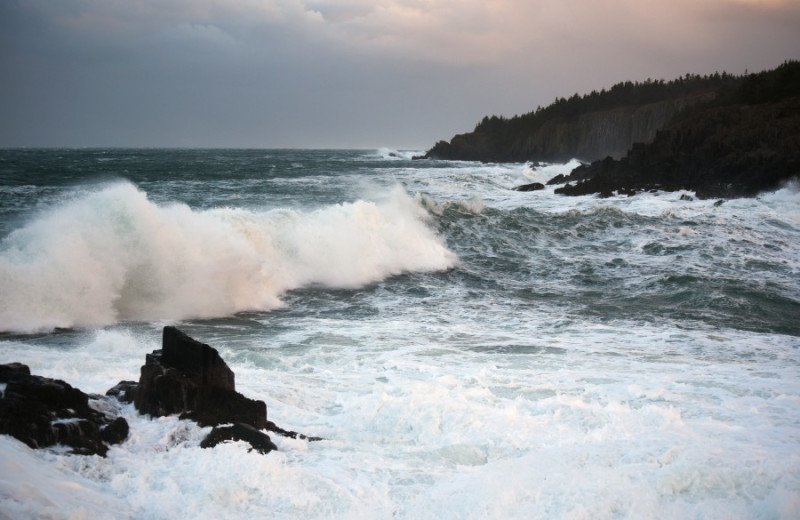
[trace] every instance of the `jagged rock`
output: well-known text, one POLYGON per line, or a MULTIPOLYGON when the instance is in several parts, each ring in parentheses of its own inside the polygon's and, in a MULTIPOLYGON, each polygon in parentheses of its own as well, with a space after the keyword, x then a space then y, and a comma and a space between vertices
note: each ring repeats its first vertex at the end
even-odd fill
POLYGON ((567 177, 563 174, 559 174, 547 181, 547 185, 552 185, 563 184, 567 182, 567 177))
POLYGON ((278 448, 271 440, 269 436, 248 424, 238 423, 228 426, 215 426, 212 430, 201 443, 201 448, 208 448, 213 447, 222 442, 230 440, 248 442, 253 448, 260 453, 265 454, 278 448))
POLYGON ((93 408, 89 396, 63 381, 32 375, 26 365, 13 363, 0 366, 0 433, 11 435, 32 448, 41 448, 59 444, 70 447, 73 453, 106 455, 109 444, 116 444, 123 441, 128 436, 128 424, 123 417, 112 417, 93 408))
POLYGON ((163 328, 162 351, 163 361, 166 365, 178 368, 186 374, 191 375, 198 384, 207 387, 212 387, 224 390, 235 391, 235 377, 232 371, 219 355, 217 350, 190 337, 175 327, 168 326, 163 328))
POLYGON ((241 422, 262 430, 267 424, 267 410, 264 402, 247 398, 235 391, 233 373, 215 349, 191 338, 174 327, 167 326, 163 332, 163 348, 146 355, 146 363, 142 366, 139 384, 135 394, 134 405, 139 412, 157 416, 180 414, 182 418, 192 419, 205 426, 241 422))
POLYGON ((536 182, 528 184, 522 185, 512 188, 516 191, 524 192, 544 190, 545 186, 541 183, 536 182))

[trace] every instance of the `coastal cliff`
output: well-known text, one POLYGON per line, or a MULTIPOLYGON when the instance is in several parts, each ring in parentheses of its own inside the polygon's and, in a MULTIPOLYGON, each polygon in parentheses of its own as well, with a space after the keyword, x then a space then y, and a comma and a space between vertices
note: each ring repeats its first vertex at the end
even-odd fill
POLYGON ((470 160, 505 162, 563 162, 575 158, 591 163, 576 168, 568 177, 550 180, 549 184, 570 183, 554 191, 564 195, 635 193, 645 190, 693 190, 701 197, 740 197, 778 188, 784 181, 800 175, 800 61, 788 61, 773 70, 738 77, 730 75, 689 76, 669 82, 621 83, 609 90, 569 99, 557 99, 554 104, 526 115, 512 118, 485 117, 472 133, 457 135, 449 142, 440 141, 423 156, 430 159, 470 160))
POLYGON ((678 113, 687 107, 713 99, 716 94, 715 90, 706 90, 691 95, 639 105, 624 105, 602 110, 543 118, 539 124, 531 125, 530 131, 514 132, 512 123, 500 120, 498 124, 483 124, 471 133, 457 135, 449 142, 441 141, 425 154, 427 158, 492 162, 565 162, 574 158, 590 161, 610 156, 620 159, 636 142, 650 142, 661 129, 678 113))
POLYGON ((449 142, 439 141, 423 157, 428 159, 467 160, 490 162, 565 162, 574 158, 589 162, 609 156, 616 158, 623 157, 634 143, 652 141, 658 131, 689 107, 710 102, 717 98, 720 91, 737 82, 737 78, 728 74, 716 74, 708 76, 686 76, 669 82, 649 80, 643 83, 626 82, 615 85, 609 90, 595 91, 583 96, 574 95, 570 98, 557 98, 553 104, 529 113, 508 119, 503 117, 485 117, 472 132, 456 135, 449 142))
POLYGON ((621 159, 608 158, 576 168, 565 180, 572 183, 556 189, 556 193, 568 195, 599 194, 606 197, 616 192, 630 195, 647 190, 692 190, 701 198, 729 198, 755 195, 760 192, 777 189, 785 182, 800 175, 800 62, 788 62, 772 71, 747 76, 736 88, 726 92, 714 103, 697 107, 672 121, 649 144, 638 143, 621 159))

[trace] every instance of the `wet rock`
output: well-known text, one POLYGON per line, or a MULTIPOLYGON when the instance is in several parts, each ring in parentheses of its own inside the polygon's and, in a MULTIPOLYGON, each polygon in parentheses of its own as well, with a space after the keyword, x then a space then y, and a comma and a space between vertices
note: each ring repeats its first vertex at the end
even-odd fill
POLYGON ((130 403, 134 402, 137 390, 138 390, 138 383, 134 381, 120 381, 119 383, 107 391, 105 396, 115 397, 120 403, 130 403))
POLYGON ((267 410, 264 402, 250 399, 235 391, 233 373, 214 348, 193 339, 174 327, 164 327, 162 348, 146 355, 146 363, 142 366, 138 388, 135 393, 134 405, 139 412, 156 416, 180 414, 182 418, 189 418, 205 426, 241 422, 262 430, 267 425, 267 410))
POLYGON ((211 448, 223 442, 231 440, 236 441, 244 441, 250 444, 252 448, 260 453, 265 454, 277 449, 277 446, 273 443, 268 435, 248 424, 240 423, 234 423, 233 425, 223 426, 216 426, 201 443, 201 448, 211 448))
POLYGON ((29 367, 18 363, 0 365, 0 433, 11 435, 32 448, 40 448, 58 445, 68 446, 75 454, 96 454, 104 456, 108 452, 109 444, 121 443, 128 436, 128 424, 123 417, 113 417, 94 408, 109 409, 104 406, 92 406, 93 398, 63 381, 30 374, 29 367))
POLYGON ((126 420, 122 417, 118 417, 110 423, 104 426, 101 430, 101 438, 106 442, 110 444, 119 444, 127 438, 129 434, 129 426, 126 420))
POLYGON ((512 189, 516 191, 524 192, 544 190, 545 186, 541 183, 537 182, 518 186, 512 189))

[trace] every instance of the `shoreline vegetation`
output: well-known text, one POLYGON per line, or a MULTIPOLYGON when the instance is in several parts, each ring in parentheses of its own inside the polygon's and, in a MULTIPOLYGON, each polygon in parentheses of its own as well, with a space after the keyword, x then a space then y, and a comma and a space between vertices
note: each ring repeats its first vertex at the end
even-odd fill
POLYGON ((557 98, 553 104, 529 113, 510 118, 487 116, 469 133, 456 135, 449 142, 440 141, 418 159, 463 160, 490 162, 564 162, 576 158, 584 163, 567 176, 551 179, 550 184, 564 184, 554 192, 566 195, 598 194, 605 197, 615 193, 631 195, 644 191, 694 190, 699 198, 735 198, 775 189, 800 174, 800 61, 789 60, 773 70, 736 76, 724 72, 702 76, 688 74, 672 81, 656 80, 618 83, 609 89, 569 98, 557 98))

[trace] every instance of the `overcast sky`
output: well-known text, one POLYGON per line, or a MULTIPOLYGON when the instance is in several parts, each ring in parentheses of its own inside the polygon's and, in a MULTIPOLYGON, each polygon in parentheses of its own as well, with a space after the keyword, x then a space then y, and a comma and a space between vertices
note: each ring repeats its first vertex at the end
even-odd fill
POLYGON ((231 147, 429 148, 436 141, 471 129, 487 113, 508 116, 528 112, 555 99, 606 87, 623 80, 670 79, 688 73, 761 71, 800 57, 800 0, 0 0, 0 147, 32 146, 231 147))

